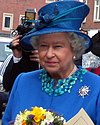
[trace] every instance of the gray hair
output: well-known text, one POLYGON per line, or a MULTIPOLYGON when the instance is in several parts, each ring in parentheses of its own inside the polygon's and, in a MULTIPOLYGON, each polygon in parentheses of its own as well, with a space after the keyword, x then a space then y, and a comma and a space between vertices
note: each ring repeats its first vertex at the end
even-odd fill
POLYGON ((83 54, 84 54, 87 47, 85 45, 86 40, 80 36, 75 33, 71 32, 70 33, 66 33, 69 35, 70 41, 69 41, 73 50, 75 54, 75 58, 76 56, 75 60, 79 59, 82 55, 83 54))
MULTIPOLYGON (((66 37, 68 35, 70 39, 69 41, 72 48, 75 54, 75 60, 79 59, 85 51, 86 49, 85 42, 87 41, 85 39, 75 33, 71 32, 65 33, 67 34, 66 37)), ((34 36, 31 40, 32 42, 31 43, 34 49, 38 49, 38 42, 39 36, 34 36)))
POLYGON ((38 42, 39 36, 33 36, 30 41, 31 41, 31 44, 34 49, 38 49, 38 42))

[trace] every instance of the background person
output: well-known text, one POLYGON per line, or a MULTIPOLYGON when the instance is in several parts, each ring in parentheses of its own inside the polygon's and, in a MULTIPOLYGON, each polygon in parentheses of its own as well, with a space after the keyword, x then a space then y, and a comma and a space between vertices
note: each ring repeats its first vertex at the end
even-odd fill
POLYGON ((7 93, 3 87, 3 83, 2 85, 3 82, 2 82, 4 71, 5 73, 6 68, 10 61, 12 57, 12 54, 8 56, 2 64, 0 68, 0 72, 1 82, 0 88, 1 86, 0 93, 0 120, 2 117, 2 112, 4 111, 5 107, 4 103, 5 104, 6 104, 8 100, 9 95, 8 91, 7 93))
POLYGON ((42 107, 46 109, 50 109, 64 116, 67 121, 73 117, 81 108, 84 108, 85 110, 93 121, 95 125, 100 125, 100 77, 80 67, 77 67, 74 63, 74 57, 77 59, 84 53, 85 49, 89 47, 91 40, 87 35, 79 31, 82 22, 89 12, 88 6, 83 3, 76 1, 70 1, 60 1, 49 4, 40 9, 39 13, 39 20, 37 20, 35 24, 35 28, 25 36, 22 40, 22 44, 28 47, 33 45, 37 46, 39 54, 40 63, 43 69, 31 72, 25 73, 20 74, 15 81, 4 115, 2 121, 3 125, 8 125, 8 122, 14 120, 16 116, 19 112, 32 107, 37 106, 42 107))
MULTIPOLYGON (((12 49, 13 55, 11 59, 7 65, 3 73, 3 86, 6 91, 11 91, 14 81, 19 74, 23 72, 26 72, 35 70, 39 69, 39 64, 38 51, 36 50, 32 50, 31 52, 27 52, 23 51, 20 45, 20 36, 18 36, 14 38, 12 42, 11 42, 14 49, 12 49)), ((6 61, 7 63, 7 60, 6 61)))
POLYGON ((83 55, 82 66, 88 70, 100 76, 100 32, 99 32, 93 36, 92 39, 93 43, 91 47, 90 52, 87 53, 83 55))
POLYGON ((20 46, 20 36, 18 36, 14 38, 12 42, 12 47, 13 45, 14 49, 12 49, 13 54, 9 55, 3 63, 0 68, 0 75, 1 75, 3 79, 2 82, 4 90, 3 92, 0 92, 0 119, 2 118, 2 112, 3 112, 8 101, 10 91, 11 91, 14 81, 19 74, 23 72, 26 72, 35 70, 39 69, 39 64, 38 51, 36 50, 32 50, 30 53, 28 52, 23 51, 20 46))

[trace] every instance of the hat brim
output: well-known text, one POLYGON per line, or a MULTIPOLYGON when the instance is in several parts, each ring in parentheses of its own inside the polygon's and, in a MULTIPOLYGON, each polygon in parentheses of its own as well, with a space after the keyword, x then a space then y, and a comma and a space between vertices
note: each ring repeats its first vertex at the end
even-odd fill
MULTIPOLYGON (((75 33, 86 40, 86 42, 84 44, 88 50, 89 46, 90 47, 92 42, 90 37, 86 34, 82 33, 81 31, 75 30, 70 30, 59 28, 55 28, 51 27, 53 28, 44 28, 40 30, 38 30, 34 32, 30 32, 22 38, 21 42, 23 49, 28 50, 26 51, 30 50, 34 49, 33 48, 31 44, 33 41, 31 39, 32 37, 41 35, 46 34, 58 33, 63 32, 74 32, 75 33)), ((88 51, 90 51, 89 49, 88 51)))

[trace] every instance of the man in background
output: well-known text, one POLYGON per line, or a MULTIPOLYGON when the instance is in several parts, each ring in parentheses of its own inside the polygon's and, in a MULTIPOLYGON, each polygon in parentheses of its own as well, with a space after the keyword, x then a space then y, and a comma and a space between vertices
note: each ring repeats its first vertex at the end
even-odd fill
POLYGON ((1 74, 3 78, 2 83, 3 83, 3 87, 5 90, 4 92, 0 93, 0 118, 2 117, 3 103, 7 103, 9 96, 9 94, 13 86, 13 84, 16 78, 19 74, 23 72, 27 72, 35 70, 38 70, 39 68, 39 62, 38 51, 33 49, 33 51, 29 52, 26 51, 21 48, 20 44, 21 40, 20 42, 20 36, 16 36, 12 41, 10 44, 11 44, 12 48, 11 47, 12 51, 13 54, 9 55, 5 61, 3 63, 0 70, 0 76, 1 74))

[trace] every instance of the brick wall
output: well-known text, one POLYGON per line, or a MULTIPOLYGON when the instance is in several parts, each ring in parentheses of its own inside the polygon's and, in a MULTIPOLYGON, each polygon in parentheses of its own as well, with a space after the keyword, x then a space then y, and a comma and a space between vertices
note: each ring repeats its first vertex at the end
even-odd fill
MULTIPOLYGON (((3 32, 2 27, 3 13, 12 13, 14 16, 13 28, 15 29, 18 25, 19 23, 19 15, 24 15, 26 9, 29 8, 36 8, 37 12, 43 5, 47 4, 45 2, 45 0, 0 0, 0 5, 1 3, 0 10, 0 32, 6 33, 10 33, 5 31, 4 30, 3 32)), ((86 21, 83 25, 83 29, 88 29, 86 30, 93 29, 100 29, 100 22, 93 22, 94 8, 94 0, 87 0, 88 3, 86 4, 88 4, 90 8, 90 12, 88 16, 87 17, 86 21)))
POLYGON ((100 30, 100 22, 94 22, 94 0, 87 0, 88 3, 87 3, 90 8, 90 12, 86 19, 86 23, 84 23, 83 28, 86 29, 96 29, 100 30))
POLYGON ((1 18, 0 23, 0 32, 8 33, 10 33, 6 31, 2 31, 2 27, 3 13, 12 13, 14 16, 13 28, 15 29, 19 23, 19 17, 20 15, 24 15, 26 9, 31 9, 36 8, 37 12, 39 9, 40 8, 45 4, 45 0, 0 0, 0 4, 1 2, 2 6, 0 6, 0 20, 1 18))

